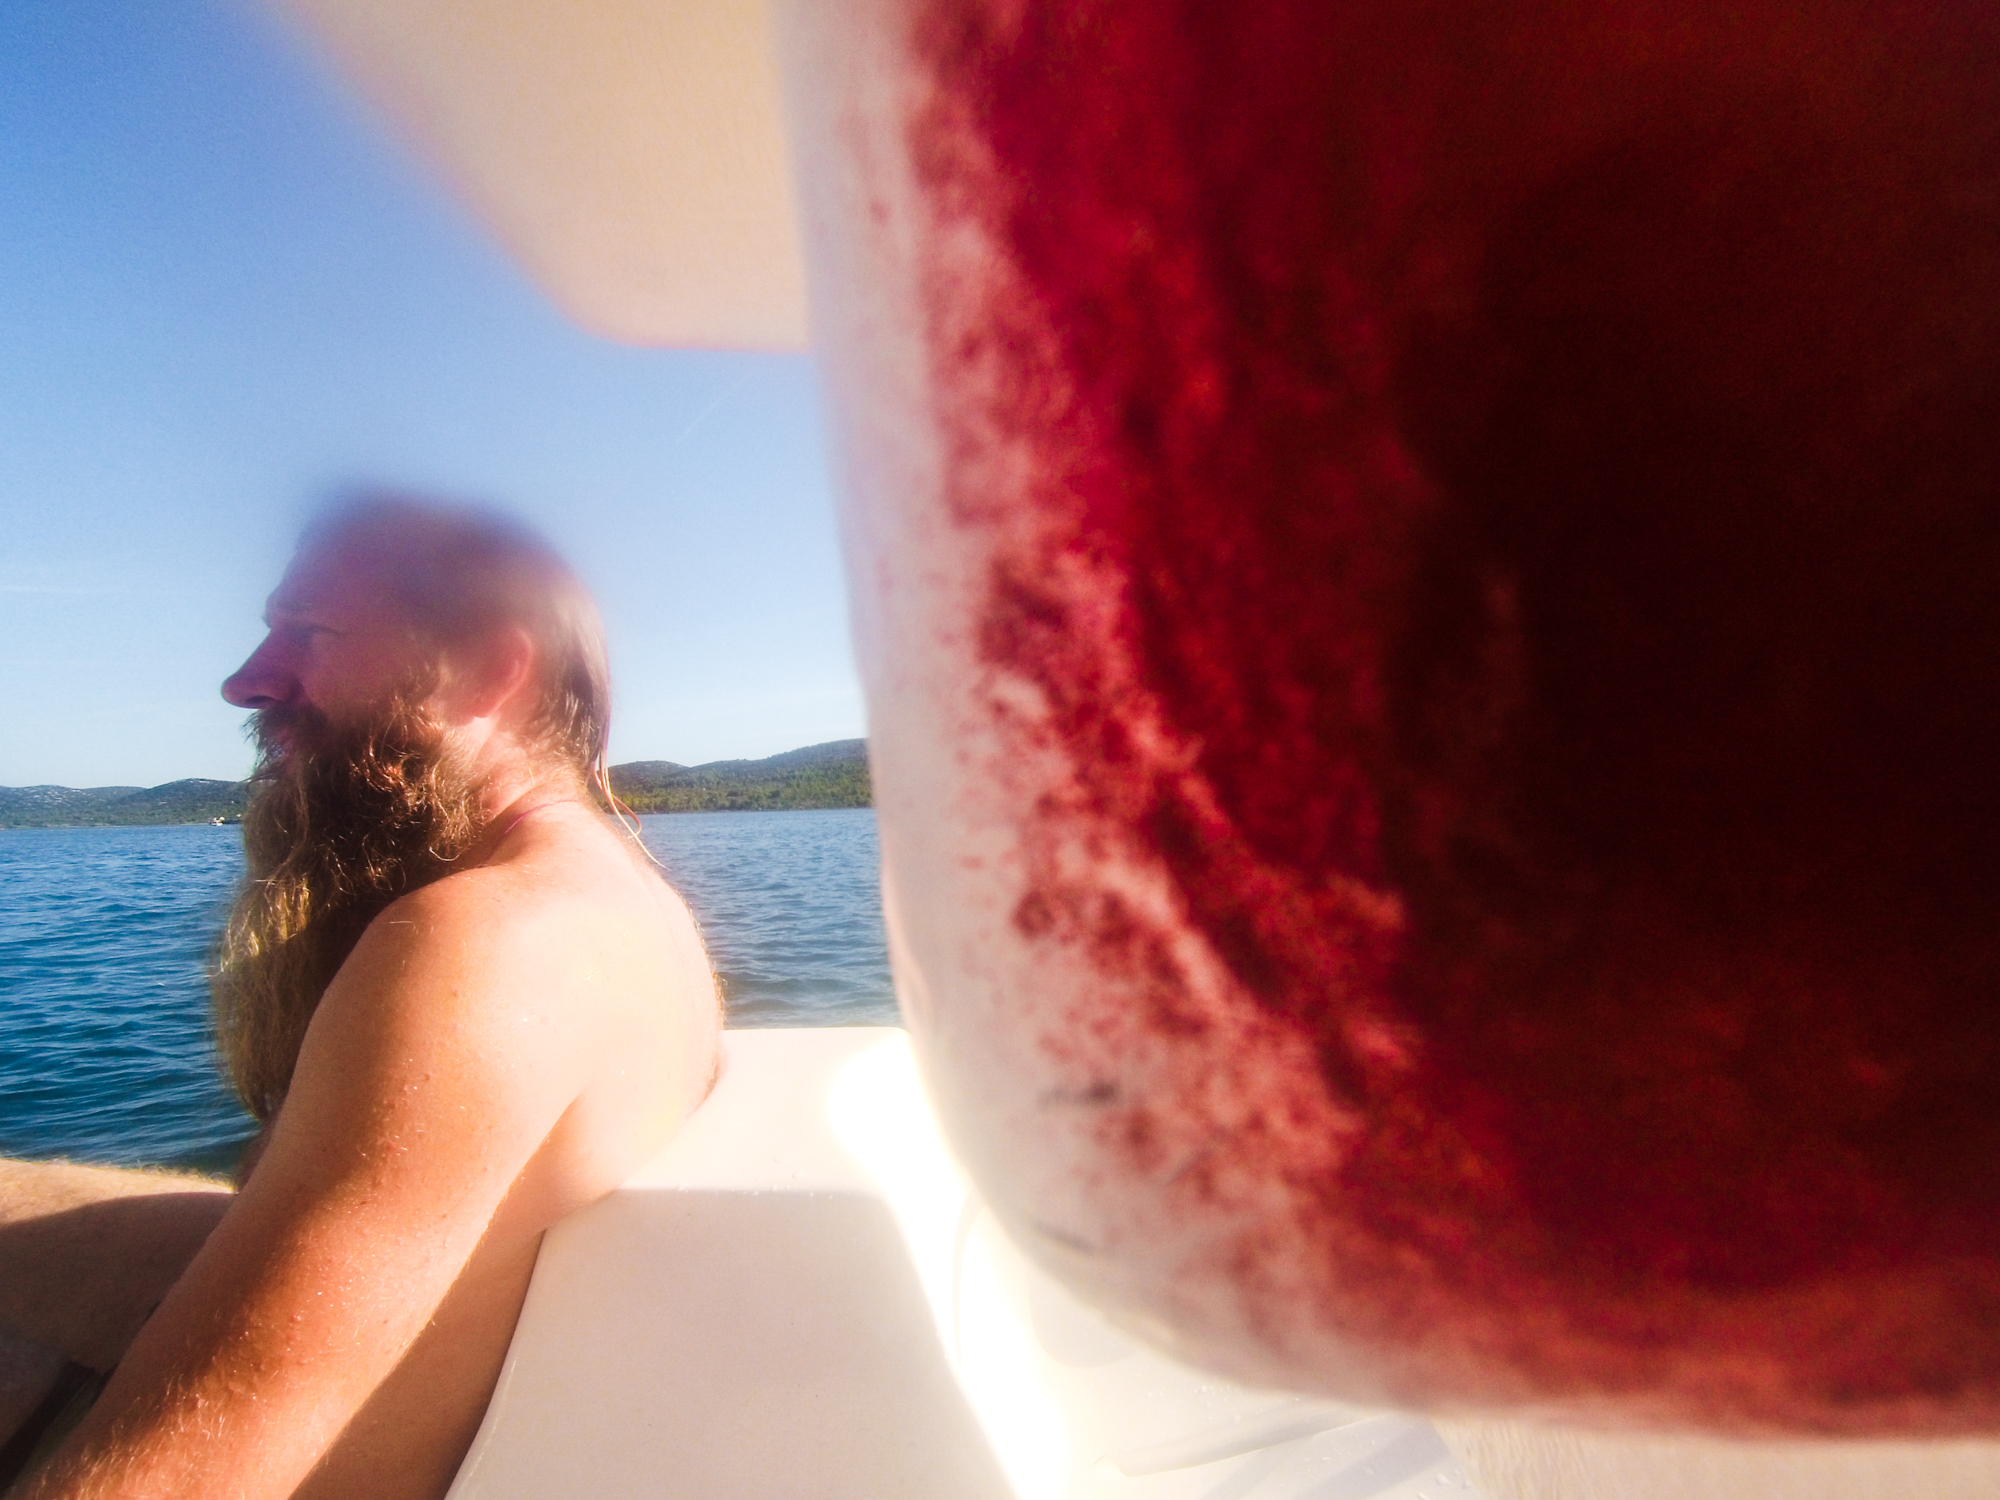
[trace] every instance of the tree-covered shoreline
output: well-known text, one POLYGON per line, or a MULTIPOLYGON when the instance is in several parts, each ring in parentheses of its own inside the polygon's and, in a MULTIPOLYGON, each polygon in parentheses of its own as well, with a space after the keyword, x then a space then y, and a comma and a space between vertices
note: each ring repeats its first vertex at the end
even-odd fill
POLYGON ((689 767, 669 762, 635 762, 609 768, 613 792, 635 813, 802 810, 867 807, 873 803, 865 740, 855 739, 813 745, 760 760, 730 760, 689 767))
MULTIPOLYGON (((720 761, 691 767, 663 761, 633 762, 609 768, 613 790, 634 813, 803 810, 872 806, 872 792, 864 739, 852 739, 811 746, 761 759, 720 761)), ((248 783, 187 778, 150 788, 121 786, 78 789, 58 786, 0 787, 0 829, 93 826, 139 826, 237 821, 242 816, 248 783)))

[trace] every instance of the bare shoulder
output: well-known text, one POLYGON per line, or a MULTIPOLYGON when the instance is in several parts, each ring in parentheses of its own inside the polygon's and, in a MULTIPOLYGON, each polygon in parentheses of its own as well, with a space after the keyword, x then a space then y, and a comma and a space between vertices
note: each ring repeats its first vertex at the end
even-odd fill
POLYGON ((573 931, 570 946, 587 935, 595 941, 641 945, 692 936, 692 923, 677 894, 617 835, 584 808, 551 808, 535 822, 510 833, 487 860, 414 891, 389 907, 377 921, 385 927, 414 920, 434 931, 474 927, 486 941, 505 947, 511 934, 545 940, 544 924, 573 931))
POLYGON ((543 1159, 558 1197, 587 1200, 640 1166, 703 1097, 714 1073, 721 1023, 715 981, 692 920, 678 896, 589 813, 580 808, 550 812, 506 838, 490 860, 410 893, 375 918, 328 991, 300 1056, 300 1082, 311 1074, 374 1077, 381 1088, 415 1084, 449 1094, 458 1075, 474 1081, 462 1099, 468 1108, 506 1115, 521 1109, 544 1122, 543 1159))
POLYGON ((289 1493, 309 1469, 318 1475, 309 1492, 354 1495, 442 1493, 497 1378, 545 1229, 623 1182, 662 1144, 706 1092, 719 1030, 713 981, 687 911, 580 808, 503 833, 491 857, 392 904, 367 928, 316 1007, 264 1156, 121 1361, 119 1372, 73 1441, 114 1459, 135 1482, 102 1493, 167 1493, 153 1475, 180 1476, 174 1494, 289 1493))
POLYGON ((372 923, 355 955, 369 968, 389 958, 399 971, 418 966, 431 978, 474 981, 458 998, 472 1004, 502 996, 512 1003, 595 1002, 570 1016, 572 1023, 587 1023, 596 1011, 616 1012, 630 1006, 715 1012, 715 984, 691 917, 679 896, 592 815, 580 809, 547 815, 539 825, 511 835, 491 860, 446 877, 397 900, 372 923))

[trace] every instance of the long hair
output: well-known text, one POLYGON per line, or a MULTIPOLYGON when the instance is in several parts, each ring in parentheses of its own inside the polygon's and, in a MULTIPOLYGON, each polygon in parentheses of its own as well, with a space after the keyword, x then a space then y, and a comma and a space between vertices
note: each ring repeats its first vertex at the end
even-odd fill
POLYGON ((609 682, 601 623, 586 590, 546 542, 513 520, 485 511, 378 494, 356 498, 322 515, 304 530, 298 553, 357 561, 419 645, 425 667, 364 723, 336 724, 310 705, 282 704, 260 711, 253 723, 261 750, 244 827, 247 874, 213 958, 211 977, 218 1048, 245 1107, 267 1122, 282 1104, 307 1027, 324 992, 372 919, 398 897, 445 875, 478 835, 478 785, 423 706, 448 672, 453 658, 496 630, 517 626, 530 636, 537 658, 536 698, 526 728, 530 750, 546 769, 563 769, 612 802, 604 764, 609 725, 609 682))
POLYGON ((404 694, 373 722, 342 729, 314 709, 282 706, 259 712, 254 726, 263 748, 243 826, 247 873, 213 956, 210 975, 218 1049, 246 1109, 268 1122, 284 1099, 306 1030, 321 997, 371 920, 399 896, 441 877, 478 835, 477 782, 424 713, 417 694, 404 694), (273 733, 283 727, 289 748, 278 754, 273 733))

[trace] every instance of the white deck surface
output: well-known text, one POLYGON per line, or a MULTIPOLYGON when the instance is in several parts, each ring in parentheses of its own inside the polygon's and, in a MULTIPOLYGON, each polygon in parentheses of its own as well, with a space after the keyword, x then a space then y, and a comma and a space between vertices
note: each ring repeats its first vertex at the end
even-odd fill
POLYGON ((1037 1271, 1014 1250, 950 1160, 924 1107, 904 1035, 894 1029, 731 1031, 718 1090, 656 1161, 615 1194, 550 1232, 496 1395, 450 1500, 653 1497, 748 1500, 1449 1500, 1475 1494, 1427 1422, 1231 1386, 1142 1349, 1037 1271))

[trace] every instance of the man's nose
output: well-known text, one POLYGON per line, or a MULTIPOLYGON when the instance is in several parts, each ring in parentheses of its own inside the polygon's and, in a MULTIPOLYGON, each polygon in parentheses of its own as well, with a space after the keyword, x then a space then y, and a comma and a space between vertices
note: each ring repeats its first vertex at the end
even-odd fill
POLYGON ((238 708, 257 710, 288 702, 296 691, 297 679, 283 660, 271 637, 267 637, 238 669, 222 682, 221 693, 227 702, 238 708))

